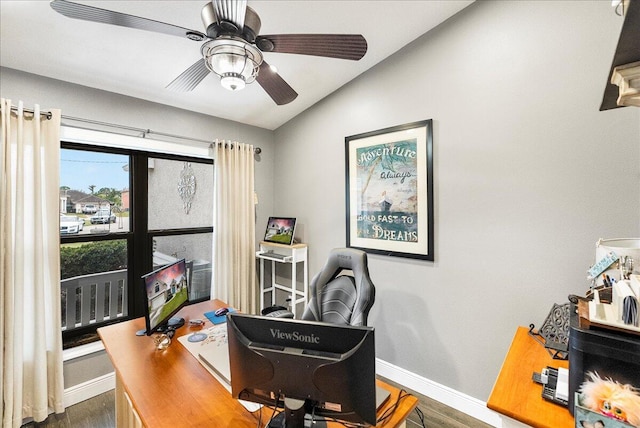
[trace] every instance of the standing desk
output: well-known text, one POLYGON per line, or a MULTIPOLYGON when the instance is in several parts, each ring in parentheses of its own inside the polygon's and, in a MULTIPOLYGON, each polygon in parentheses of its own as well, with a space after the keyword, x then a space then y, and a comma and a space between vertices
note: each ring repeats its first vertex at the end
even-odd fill
MULTIPOLYGON (((170 346, 164 351, 157 350, 152 337, 135 335, 136 331, 145 328, 144 317, 100 328, 98 332, 115 369, 116 377, 116 427, 177 428, 181 427, 256 428, 260 412, 251 413, 227 391, 176 338, 213 325, 204 316, 205 312, 228 306, 220 300, 211 300, 185 307, 177 315, 186 319, 186 325, 177 330, 170 346), (204 327, 189 327, 188 319, 206 319, 204 327)), ((380 428, 399 428, 404 426, 406 418, 419 402, 415 396, 409 396, 400 401, 392 417, 380 428)), ((391 392, 391 396, 378 415, 395 404, 400 390, 377 379, 378 384, 391 392)), ((263 408, 261 418, 262 427, 267 422, 272 413, 271 409, 263 408)), ((328 427, 335 428, 343 426, 337 423, 329 423, 328 427)))
POLYGON ((533 372, 540 372, 543 367, 550 366, 556 368, 568 368, 568 361, 553 359, 544 347, 528 334, 528 328, 520 326, 517 330, 514 338, 492 392, 487 403, 487 407, 533 427, 548 428, 574 428, 574 419, 567 408, 545 401, 541 396, 542 386, 532 381, 533 372))

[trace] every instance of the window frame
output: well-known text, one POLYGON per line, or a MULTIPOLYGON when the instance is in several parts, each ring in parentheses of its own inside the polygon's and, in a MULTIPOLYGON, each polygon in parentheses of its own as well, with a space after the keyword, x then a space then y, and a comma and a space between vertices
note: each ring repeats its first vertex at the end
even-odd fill
MULTIPOLYGON (((62 331, 63 345, 65 349, 98 339, 96 333, 97 328, 137 318, 144 316, 146 298, 143 292, 143 287, 135 284, 141 284, 140 277, 153 270, 153 239, 157 236, 167 236, 211 233, 214 237, 213 216, 211 226, 176 229, 148 229, 148 163, 150 158, 158 158, 176 161, 214 165, 213 159, 173 153, 161 153, 134 148, 110 147, 85 143, 73 142, 61 139, 61 149, 81 150, 129 156, 129 186, 130 198, 129 231, 119 231, 102 234, 74 235, 60 235, 60 244, 105 241, 127 239, 127 271, 128 315, 123 317, 69 330, 62 331), (85 342, 84 337, 89 337, 85 342)), ((206 300, 211 297, 205 297, 188 302, 191 304, 206 300)))

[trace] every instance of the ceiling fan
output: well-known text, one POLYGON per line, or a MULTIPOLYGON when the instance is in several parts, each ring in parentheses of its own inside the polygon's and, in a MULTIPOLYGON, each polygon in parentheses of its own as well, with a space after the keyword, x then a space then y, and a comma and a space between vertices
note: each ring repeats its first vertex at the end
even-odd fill
POLYGON ((205 33, 157 21, 65 0, 52 0, 50 4, 53 9, 62 15, 72 18, 150 31, 182 37, 199 42, 205 41, 201 46, 202 57, 170 83, 167 88, 178 91, 192 91, 211 71, 220 77, 222 86, 233 91, 242 89, 246 85, 256 80, 277 105, 284 105, 294 100, 298 94, 263 58, 263 52, 299 54, 353 60, 360 60, 367 52, 367 43, 363 35, 337 34, 295 34, 259 35, 261 24, 258 14, 251 8, 247 6, 247 0, 212 0, 204 5, 201 12, 205 33))

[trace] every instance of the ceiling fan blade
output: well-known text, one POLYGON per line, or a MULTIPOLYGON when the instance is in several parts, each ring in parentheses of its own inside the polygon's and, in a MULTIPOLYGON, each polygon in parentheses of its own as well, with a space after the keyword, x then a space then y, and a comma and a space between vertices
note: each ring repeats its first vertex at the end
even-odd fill
POLYGON ((55 11, 70 18, 115 25, 188 38, 192 40, 200 41, 205 39, 206 35, 201 32, 145 18, 135 16, 83 4, 75 3, 65 0, 52 0, 50 4, 55 11))
POLYGON ((265 91, 274 101, 278 105, 282 105, 287 104, 296 99, 298 95, 281 76, 279 76, 264 60, 260 66, 258 75, 256 80, 265 91))
POLYGON ((268 35, 256 37, 256 44, 263 52, 271 52, 301 54, 335 58, 353 60, 359 60, 364 56, 367 50, 367 43, 365 38, 361 35, 333 34, 285 34, 281 35, 268 35))
POLYGON ((212 0, 212 2, 216 16, 221 21, 227 21, 233 23, 242 32, 244 25, 247 6, 247 0, 212 0))
POLYGON ((200 59, 192 65, 169 84, 166 88, 173 91, 182 92, 187 92, 192 90, 211 72, 206 66, 204 59, 200 59))

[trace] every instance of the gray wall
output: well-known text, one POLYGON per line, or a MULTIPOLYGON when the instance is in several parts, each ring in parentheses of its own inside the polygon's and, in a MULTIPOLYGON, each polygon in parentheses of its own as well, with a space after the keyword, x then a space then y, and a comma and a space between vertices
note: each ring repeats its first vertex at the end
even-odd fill
MULTIPOLYGON (((274 139, 272 131, 225 120, 128 97, 30 74, 6 68, 0 68, 0 95, 15 102, 22 100, 28 108, 37 103, 42 109, 59 108, 65 116, 82 118, 151 130, 158 132, 212 141, 213 139, 234 140, 259 146, 263 151, 256 158, 256 190, 261 197, 257 209, 258 218, 266 218, 273 210, 273 201, 271 196, 273 179, 274 139)), ((65 387, 68 388, 107 373, 113 370, 104 351, 96 354, 65 363, 65 387)), ((256 240, 260 239, 264 230, 262 227, 257 233, 256 240)))
POLYGON ((586 269, 593 263, 597 238, 632 237, 640 235, 640 111, 636 107, 599 112, 599 106, 622 22, 608 2, 482 1, 475 4, 275 131, 278 162, 289 167, 276 170, 274 188, 288 189, 273 196, 280 212, 299 218, 310 253, 310 276, 319 270, 330 248, 345 246, 344 137, 429 118, 434 120, 435 263, 373 255, 368 260, 378 296, 369 320, 376 328, 378 358, 483 401, 487 400, 517 325, 542 324, 553 303, 565 302, 569 294, 582 294, 587 290, 586 269))

